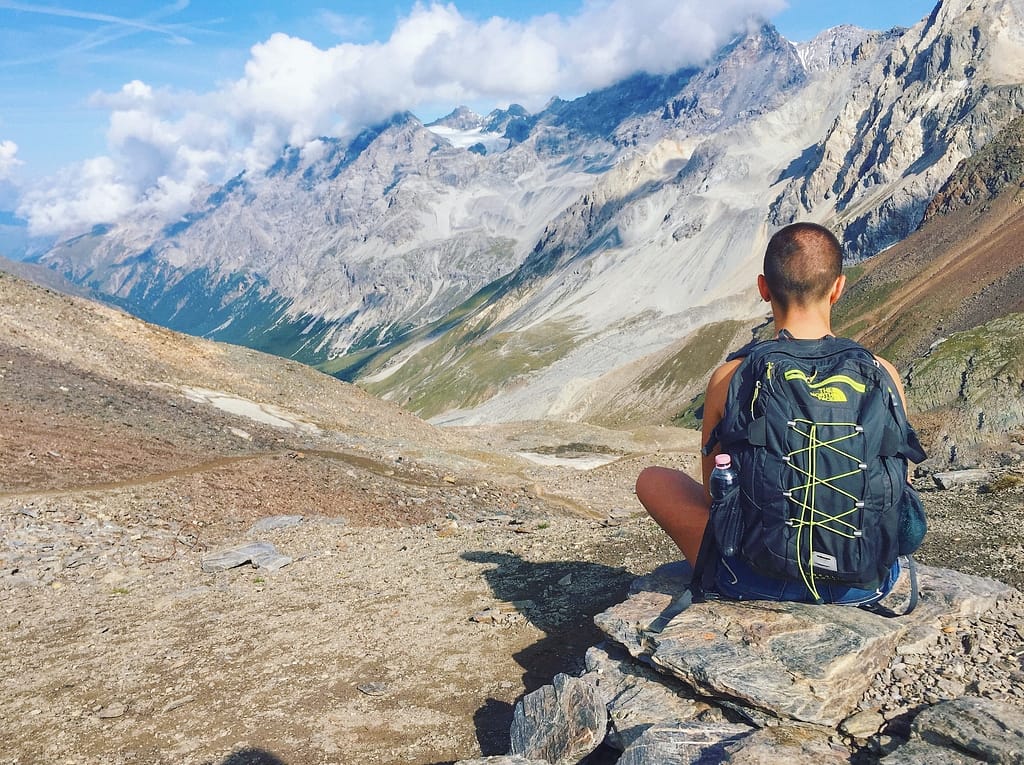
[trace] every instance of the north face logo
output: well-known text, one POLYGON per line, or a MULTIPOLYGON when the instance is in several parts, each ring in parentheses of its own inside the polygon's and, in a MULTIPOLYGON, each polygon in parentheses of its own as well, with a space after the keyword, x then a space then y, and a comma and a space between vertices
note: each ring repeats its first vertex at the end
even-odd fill
POLYGON ((813 397, 821 401, 829 403, 844 403, 848 401, 846 394, 840 389, 835 387, 826 387, 815 390, 810 390, 809 394, 813 397))
POLYGON ((785 372, 784 377, 787 381, 800 381, 806 385, 809 395, 823 402, 830 403, 844 403, 848 401, 847 393, 839 385, 847 386, 850 390, 863 395, 867 387, 861 382, 843 374, 831 376, 821 381, 816 381, 816 374, 809 376, 801 370, 792 369, 785 372))

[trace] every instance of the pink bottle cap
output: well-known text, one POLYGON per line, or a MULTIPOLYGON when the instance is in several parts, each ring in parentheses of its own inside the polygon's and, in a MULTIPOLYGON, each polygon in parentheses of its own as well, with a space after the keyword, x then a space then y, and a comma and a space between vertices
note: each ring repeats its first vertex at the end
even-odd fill
POLYGON ((731 456, 728 454, 720 454, 715 457, 715 466, 718 468, 728 468, 732 466, 731 456))

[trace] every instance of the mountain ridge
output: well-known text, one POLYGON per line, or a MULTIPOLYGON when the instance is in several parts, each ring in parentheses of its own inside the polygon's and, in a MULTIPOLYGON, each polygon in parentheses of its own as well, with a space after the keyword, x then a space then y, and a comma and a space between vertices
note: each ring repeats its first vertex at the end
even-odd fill
POLYGON ((325 142, 289 152, 275 175, 240 180, 214 199, 217 209, 169 238, 149 240, 130 225, 54 249, 42 262, 80 279, 92 268, 98 287, 132 307, 144 299, 162 310, 147 317, 166 323, 182 312, 180 329, 213 308, 203 332, 300 358, 351 379, 362 376, 375 392, 398 401, 431 400, 437 403, 421 411, 451 422, 587 416, 587 405, 604 374, 662 350, 698 327, 732 319, 756 319, 761 309, 750 286, 770 226, 808 217, 836 227, 854 258, 872 254, 913 230, 958 161, 973 153, 1024 109, 1024 85, 1009 78, 1007 60, 1024 59, 1024 43, 1011 33, 1024 16, 1019 0, 989 0, 969 6, 961 0, 947 0, 911 29, 874 33, 841 27, 800 46, 787 42, 769 25, 752 29, 726 46, 705 68, 656 77, 642 75, 570 102, 555 101, 535 116, 511 107, 506 114, 432 130, 404 114, 352 149, 352 162, 337 161, 341 147, 325 142), (472 359, 485 371, 470 402, 458 402, 444 369, 472 359), (523 366, 506 380, 496 379, 505 340, 518 346, 523 366))

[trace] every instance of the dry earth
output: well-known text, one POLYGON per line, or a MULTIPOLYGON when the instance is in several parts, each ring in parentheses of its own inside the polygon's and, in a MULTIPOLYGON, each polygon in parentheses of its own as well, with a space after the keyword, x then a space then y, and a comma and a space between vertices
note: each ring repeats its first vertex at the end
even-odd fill
MULTIPOLYGON (((31 763, 438 763, 505 751, 513 702, 560 671, 578 670, 585 648, 599 639, 591 616, 624 597, 629 581, 675 555, 670 542, 643 516, 632 494, 632 480, 643 466, 655 462, 693 470, 696 434, 667 427, 628 433, 563 423, 523 423, 469 431, 437 428, 304 367, 239 349, 179 336, 107 309, 37 288, 0 274, 0 631, 0 765, 31 763), (271 542, 294 562, 276 571, 244 567, 204 574, 201 560, 210 553, 254 539, 271 542), (253 525, 276 516, 302 516, 302 523, 259 532, 253 525), (554 460, 583 465, 585 459, 613 461, 584 471, 554 460), (524 460, 523 451, 554 464, 524 460)), ((1022 584, 1021 496, 1011 464, 999 492, 925 492, 933 529, 920 558, 1022 584)))

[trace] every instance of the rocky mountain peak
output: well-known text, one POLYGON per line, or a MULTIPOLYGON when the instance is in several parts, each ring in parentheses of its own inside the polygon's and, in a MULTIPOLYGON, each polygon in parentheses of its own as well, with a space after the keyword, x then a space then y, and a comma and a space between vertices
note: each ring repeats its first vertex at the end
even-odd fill
POLYGON ((426 125, 427 128, 442 127, 446 127, 457 130, 471 130, 483 126, 483 118, 474 112, 468 107, 463 105, 458 107, 448 114, 426 125))
POLYGON ((484 131, 504 134, 512 140, 522 140, 528 132, 531 115, 524 107, 518 104, 512 104, 506 109, 494 109, 484 119, 482 125, 484 131))
POLYGON ((801 216, 833 210, 845 229, 846 246, 854 257, 867 257, 907 236, 921 221, 926 205, 959 161, 984 144, 1024 107, 1024 88, 1019 65, 1011 83, 1007 80, 1007 62, 1024 62, 1024 4, 1019 0, 948 0, 937 5, 932 14, 882 50, 877 63, 853 92, 825 137, 814 149, 813 170, 790 183, 773 206, 772 223, 783 224, 801 216))
POLYGON ((795 43, 795 47, 807 71, 812 72, 826 71, 835 67, 849 64, 858 53, 867 40, 879 34, 853 25, 840 25, 824 31, 807 42, 795 43))
POLYGON ((777 106, 783 93, 801 84, 805 77, 803 65, 793 47, 769 24, 765 24, 736 39, 720 53, 718 57, 686 83, 682 91, 666 105, 662 117, 682 127, 708 132, 721 129, 734 122, 777 106))

